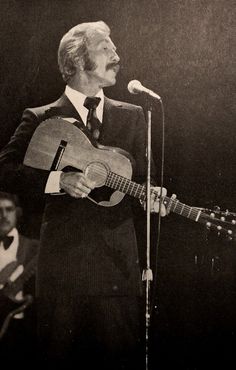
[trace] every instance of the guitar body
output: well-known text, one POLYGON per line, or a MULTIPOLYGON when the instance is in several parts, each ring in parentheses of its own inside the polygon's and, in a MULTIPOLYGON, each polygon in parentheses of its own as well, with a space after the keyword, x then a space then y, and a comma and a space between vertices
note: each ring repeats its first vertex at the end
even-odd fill
POLYGON ((132 159, 128 153, 118 148, 102 146, 91 142, 87 134, 68 120, 60 117, 53 117, 42 122, 36 129, 32 137, 26 152, 24 160, 24 164, 31 167, 39 169, 50 170, 54 169, 58 170, 62 170, 69 166, 74 168, 86 174, 86 176, 96 182, 96 189, 91 192, 89 199, 102 206, 113 206, 119 203, 126 194, 117 190, 108 189, 105 185, 109 172, 113 172, 128 179, 132 178, 132 159), (56 159, 56 168, 52 167, 56 159))
POLYGON ((33 296, 30 294, 25 295, 20 300, 15 298, 16 294, 24 289, 24 284, 30 277, 34 275, 36 270, 37 264, 37 255, 35 255, 28 263, 24 268, 23 273, 16 278, 17 279, 11 282, 9 278, 16 269, 19 264, 15 261, 10 263, 2 270, 0 275, 1 279, 1 284, 5 285, 0 291, 0 340, 1 340, 8 328, 12 318, 17 314, 23 312, 28 306, 32 304, 33 300, 33 296))

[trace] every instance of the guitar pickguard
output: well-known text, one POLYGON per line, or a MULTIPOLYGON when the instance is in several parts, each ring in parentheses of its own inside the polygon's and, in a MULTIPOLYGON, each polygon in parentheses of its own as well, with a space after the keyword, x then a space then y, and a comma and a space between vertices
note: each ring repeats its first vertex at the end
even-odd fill
POLYGON ((114 193, 114 190, 111 189, 106 186, 102 186, 104 187, 98 188, 93 189, 89 195, 90 198, 94 200, 98 204, 102 202, 110 202, 112 194, 114 193))

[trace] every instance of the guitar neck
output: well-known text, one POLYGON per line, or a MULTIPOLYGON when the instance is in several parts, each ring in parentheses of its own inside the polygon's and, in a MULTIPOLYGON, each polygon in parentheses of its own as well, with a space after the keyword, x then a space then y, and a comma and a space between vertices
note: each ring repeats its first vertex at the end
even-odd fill
POLYGON ((32 259, 26 266, 23 272, 15 281, 7 283, 7 285, 3 288, 3 292, 5 296, 13 295, 17 294, 22 288, 24 284, 24 283, 28 281, 30 277, 34 275, 36 270, 37 260, 37 255, 32 258, 32 259))
POLYGON ((113 189, 118 190, 133 197, 137 198, 141 200, 145 200, 146 198, 146 190, 145 186, 139 184, 115 173, 109 171, 106 181, 105 185, 113 189))
MULTIPOLYGON (((124 193, 141 200, 144 201, 146 200, 146 187, 128 179, 114 173, 110 172, 108 175, 106 183, 107 186, 116 190, 118 190, 124 193)), ((196 222, 205 223, 206 221, 204 213, 198 208, 189 206, 183 203, 176 199, 171 198, 166 196, 163 200, 168 210, 184 217, 192 220, 196 222)), ((153 192, 158 198, 158 193, 154 191, 153 192)))

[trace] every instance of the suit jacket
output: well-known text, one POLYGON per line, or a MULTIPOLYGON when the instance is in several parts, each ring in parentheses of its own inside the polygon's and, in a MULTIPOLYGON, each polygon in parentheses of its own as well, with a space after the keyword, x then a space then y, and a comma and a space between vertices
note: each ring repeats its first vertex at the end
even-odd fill
MULTIPOLYGON (((7 280, 12 273, 16 268, 16 266, 21 265, 25 266, 26 267, 29 262, 35 257, 37 258, 37 256, 39 248, 39 241, 35 239, 30 239, 20 234, 19 235, 19 244, 17 249, 17 253, 16 257, 17 261, 5 266, 2 270, 0 274, 3 281, 7 280)), ((1 254, 0 257, 1 259, 1 254)), ((35 270, 36 272, 36 267, 35 270)))
POLYGON ((25 266, 30 262, 33 257, 37 255, 39 248, 39 241, 35 239, 31 239, 22 235, 23 234, 19 234, 19 244, 17 254, 17 260, 25 266))
MULTIPOLYGON (((46 198, 46 204, 41 231, 41 244, 39 258, 37 282, 37 289, 39 300, 46 308, 52 300, 57 301, 59 295, 64 297, 82 295, 140 295, 142 290, 141 276, 135 231, 132 216, 132 200, 127 196, 117 205, 113 207, 102 207, 92 203, 87 199, 75 199, 67 195, 54 196, 49 194, 46 198)), ((27 146, 34 131, 41 121, 53 116, 75 117, 79 122, 81 118, 66 96, 62 95, 56 102, 42 107, 27 109, 23 112, 22 122, 16 131, 10 142, 3 150, 0 156, 0 164, 1 172, 0 183, 2 189, 7 188, 19 193, 27 191, 31 198, 38 201, 43 195, 49 172, 44 170, 37 170, 22 165, 27 146)), ((118 147, 127 151, 132 155, 136 163, 133 173, 133 179, 140 183, 145 181, 146 167, 145 150, 146 124, 142 108, 127 103, 115 101, 105 97, 103 123, 99 141, 102 145, 118 147)))
POLYGON ((24 282, 23 289, 23 293, 32 295, 34 299, 33 304, 26 311, 25 318, 26 318, 32 321, 33 319, 34 311, 36 307, 35 302, 35 279, 37 271, 37 258, 39 250, 39 240, 33 239, 26 237, 19 233, 19 244, 17 252, 17 263, 18 265, 22 264, 24 267, 26 272, 28 276, 24 282), (35 258, 36 260, 34 265, 27 270, 27 265, 35 258), (30 274, 28 275, 28 270, 30 270, 30 274))
MULTIPOLYGON (((34 300, 33 302, 24 312, 24 317, 21 319, 12 319, 4 334, 0 347, 0 353, 1 359, 11 359, 13 352, 18 361, 25 360, 25 356, 30 352, 32 353, 35 339, 36 321, 35 311, 36 307, 34 300)), ((37 258, 39 248, 39 244, 38 240, 28 238, 20 234, 19 235, 19 243, 17 251, 17 265, 21 264, 26 267, 31 260, 35 257, 37 258)), ((30 278, 29 274, 23 288, 24 294, 31 294, 34 298, 35 292, 35 274, 33 273, 30 278)), ((9 303, 3 299, 0 303, 5 306, 1 306, 1 319, 4 320, 11 311, 16 308, 15 304, 9 305, 9 303)), ((12 264, 12 269, 7 272, 7 266, 2 270, 0 274, 2 278, 5 273, 5 281, 17 267, 12 264)))

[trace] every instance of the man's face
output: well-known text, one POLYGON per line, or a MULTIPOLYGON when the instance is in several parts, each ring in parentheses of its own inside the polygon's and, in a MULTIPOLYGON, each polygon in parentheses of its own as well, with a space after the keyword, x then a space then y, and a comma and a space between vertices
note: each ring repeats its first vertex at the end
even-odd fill
POLYGON ((15 204, 10 200, 6 199, 0 199, 0 235, 6 235, 16 226, 17 220, 17 216, 15 204))
POLYGON ((113 86, 116 82, 116 76, 119 70, 119 64, 120 59, 116 52, 116 48, 112 41, 111 41, 110 37, 98 33, 93 39, 88 47, 89 59, 90 64, 92 68, 86 70, 86 64, 85 67, 85 72, 87 73, 90 80, 99 85, 100 88, 107 86, 113 86))

